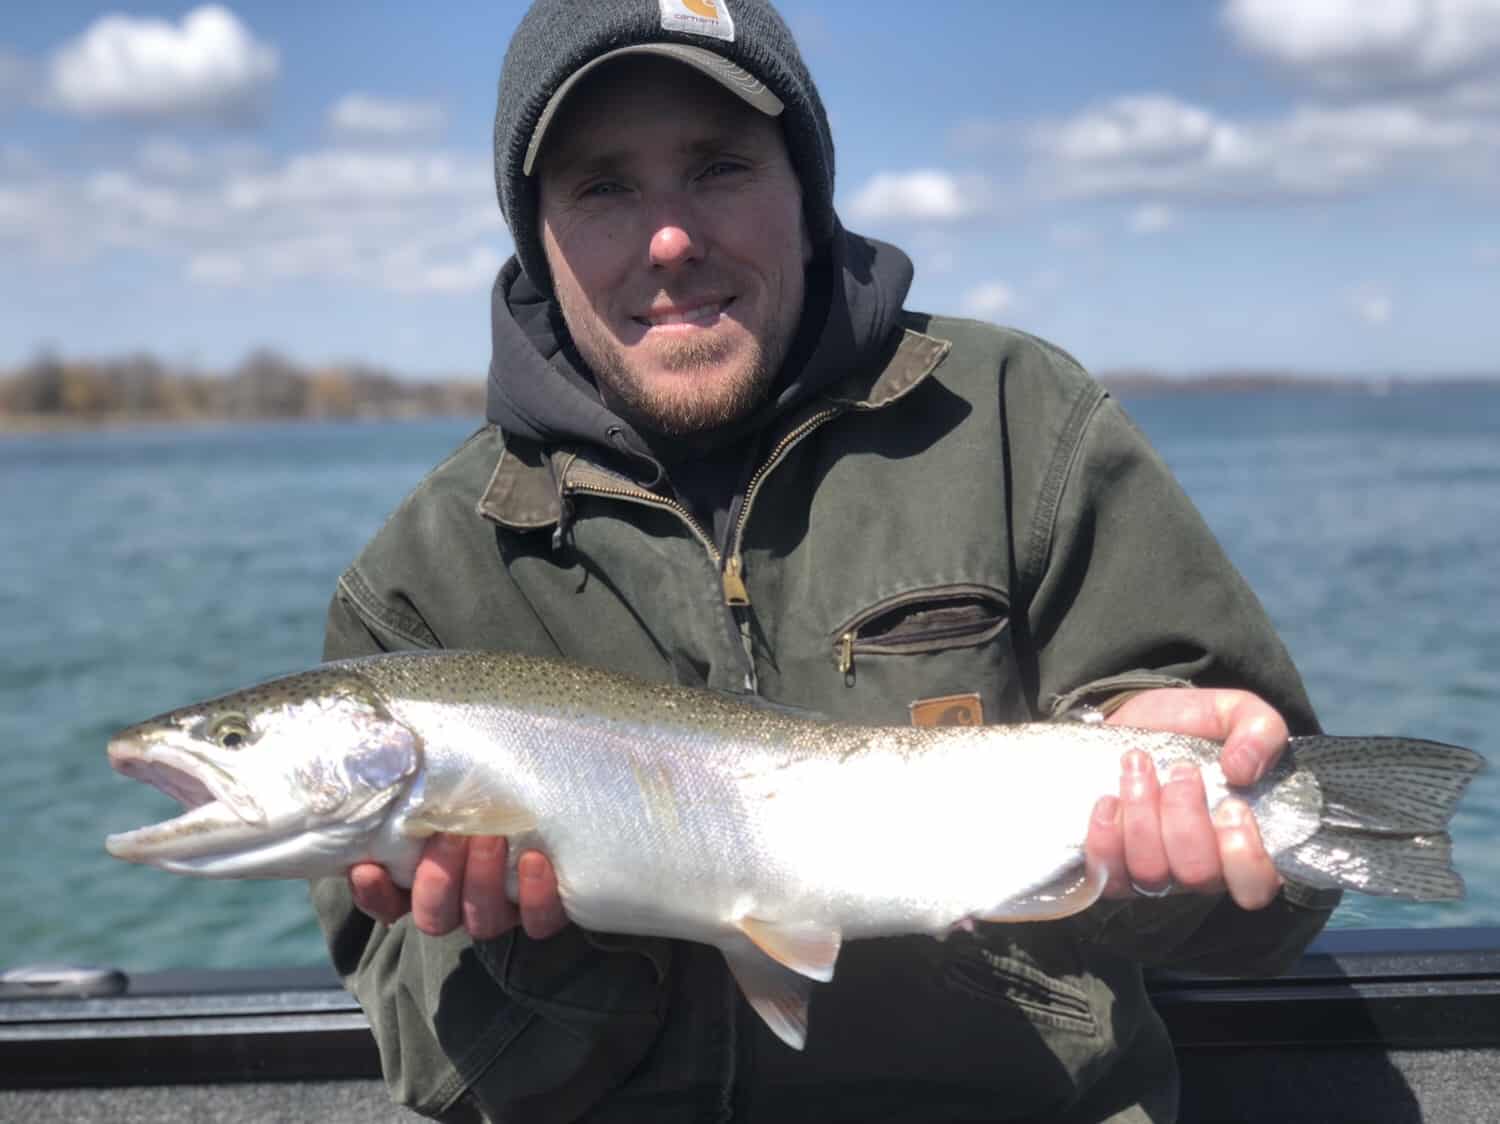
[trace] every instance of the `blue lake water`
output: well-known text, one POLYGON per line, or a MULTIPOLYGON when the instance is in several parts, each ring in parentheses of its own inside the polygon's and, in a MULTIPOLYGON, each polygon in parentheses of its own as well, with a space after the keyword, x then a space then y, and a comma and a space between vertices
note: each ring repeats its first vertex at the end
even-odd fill
MULTIPOLYGON (((102 836, 162 818, 174 807, 166 797, 113 775, 104 760, 104 741, 117 728, 181 703, 308 665, 319 656, 323 613, 337 574, 411 485, 473 427, 462 421, 167 429, 0 439, 0 818, 5 825, 0 902, 0 966, 58 960, 114 963, 132 970, 314 963, 325 959, 301 883, 199 882, 117 863, 102 851, 102 836)), ((1500 390, 1214 394, 1126 400, 1130 411, 1162 451, 1265 603, 1297 659, 1326 726, 1334 732, 1405 733, 1500 750, 1500 390)), ((1339 926, 1500 925, 1500 770, 1479 779, 1455 827, 1459 864, 1471 886, 1466 902, 1432 907, 1353 898, 1335 916, 1339 926)))

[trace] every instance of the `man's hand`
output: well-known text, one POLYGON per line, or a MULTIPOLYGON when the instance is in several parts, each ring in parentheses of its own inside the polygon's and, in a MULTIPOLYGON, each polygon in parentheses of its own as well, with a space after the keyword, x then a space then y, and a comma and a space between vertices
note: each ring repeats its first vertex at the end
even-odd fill
MULTIPOLYGON (((1110 873, 1104 896, 1124 899, 1172 887, 1192 893, 1227 892, 1242 909, 1260 909, 1271 903, 1282 881, 1267 855, 1247 805, 1230 798, 1210 817, 1199 770, 1179 765, 1162 784, 1148 755, 1134 750, 1123 758, 1119 797, 1103 797, 1095 807, 1086 842, 1086 854, 1110 873)), ((1248 692, 1222 689, 1169 688, 1142 692, 1128 700, 1107 719, 1111 724, 1178 732, 1224 742, 1220 762, 1230 784, 1250 785, 1271 767, 1285 747, 1289 733, 1284 720, 1267 702, 1248 692)))
POLYGON ((349 870, 349 880, 355 903, 366 914, 390 925, 409 911, 418 930, 434 936, 443 936, 462 926, 475 939, 493 939, 520 924, 528 936, 537 940, 555 935, 567 925, 551 863, 540 852, 524 852, 518 863, 519 903, 511 903, 505 892, 508 845, 504 837, 436 835, 427 840, 409 892, 396 886, 384 868, 374 863, 357 864, 349 870))

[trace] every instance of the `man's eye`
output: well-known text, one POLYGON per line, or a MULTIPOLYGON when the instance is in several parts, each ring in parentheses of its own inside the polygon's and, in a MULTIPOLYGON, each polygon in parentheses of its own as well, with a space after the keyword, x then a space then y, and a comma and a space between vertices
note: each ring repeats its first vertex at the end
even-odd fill
POLYGON ((702 174, 704 178, 710 178, 742 171, 745 166, 735 161, 721 160, 710 163, 704 170, 702 174))
POLYGON ((623 186, 616 182, 610 181, 602 181, 585 186, 581 194, 585 197, 600 197, 618 194, 624 191, 623 186))

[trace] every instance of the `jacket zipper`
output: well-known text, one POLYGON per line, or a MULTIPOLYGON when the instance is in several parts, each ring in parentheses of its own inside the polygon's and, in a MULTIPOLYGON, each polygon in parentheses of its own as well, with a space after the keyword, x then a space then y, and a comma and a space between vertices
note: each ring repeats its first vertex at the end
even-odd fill
MULTIPOLYGON (((731 599, 730 574, 725 566, 720 552, 708 533, 684 505, 646 490, 622 485, 585 483, 565 485, 564 494, 578 493, 626 499, 676 513, 704 547, 714 567, 720 574, 725 603, 732 606, 738 603, 731 599)), ((731 644, 738 645, 745 657, 743 687, 749 694, 756 694, 758 689, 753 659, 737 613, 730 607, 726 620, 731 644)), ((749 604, 747 597, 740 603, 749 604)))
POLYGON ((586 484, 565 484, 564 494, 588 494, 630 499, 673 512, 679 516, 704 546, 716 567, 720 566, 721 556, 711 537, 686 507, 679 503, 643 489, 590 483, 586 484))
POLYGON ((813 430, 842 411, 843 407, 829 407, 811 416, 782 437, 768 457, 752 475, 747 485, 737 518, 726 541, 727 550, 722 563, 725 603, 732 606, 748 606, 750 602, 747 588, 744 583, 744 563, 740 548, 740 544, 753 502, 764 479, 779 463, 792 446, 813 430))
POLYGON ((679 503, 643 489, 626 486, 588 483, 563 484, 562 495, 581 493, 629 499, 676 513, 703 545, 720 574, 723 603, 730 609, 731 635, 739 641, 746 658, 745 689, 752 694, 758 691, 753 654, 746 619, 738 610, 751 604, 744 580, 744 566, 740 543, 754 497, 766 476, 802 437, 842 411, 843 407, 830 407, 812 415, 781 438, 769 456, 751 476, 745 490, 738 514, 726 542, 727 550, 721 553, 712 538, 686 507, 679 503))

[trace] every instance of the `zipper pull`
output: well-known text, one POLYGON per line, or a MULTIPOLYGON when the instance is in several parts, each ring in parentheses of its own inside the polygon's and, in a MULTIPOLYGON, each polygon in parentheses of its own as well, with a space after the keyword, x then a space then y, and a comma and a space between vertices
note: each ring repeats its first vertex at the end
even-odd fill
POLYGON ((840 638, 838 656, 838 671, 848 679, 851 677, 853 662, 853 647, 855 635, 852 630, 843 634, 840 638))
POLYGON ((731 606, 748 606, 750 602, 747 589, 742 579, 743 563, 740 553, 736 552, 725 560, 722 572, 722 583, 725 604, 731 606))
POLYGON ((564 545, 569 532, 573 514, 573 502, 570 493, 564 488, 560 488, 558 493, 559 503, 559 514, 558 521, 551 539, 551 548, 554 553, 561 551, 564 545))

